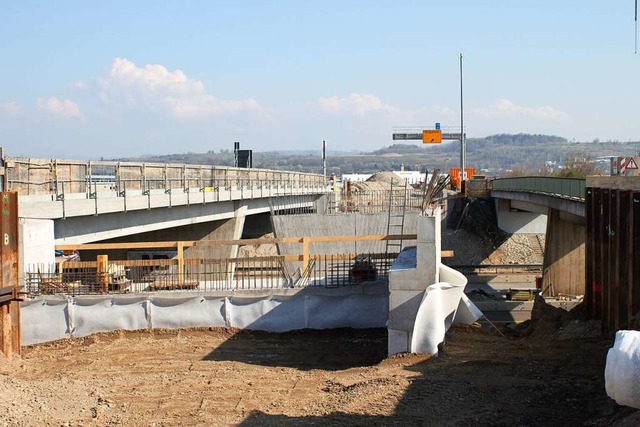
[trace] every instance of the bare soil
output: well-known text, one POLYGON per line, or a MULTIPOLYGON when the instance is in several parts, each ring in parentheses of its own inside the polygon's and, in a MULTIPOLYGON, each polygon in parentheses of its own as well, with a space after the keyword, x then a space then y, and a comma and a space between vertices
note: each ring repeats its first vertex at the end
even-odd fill
POLYGON ((48 425, 130 425, 134 426, 213 425, 320 425, 324 426, 361 425, 507 425, 610 425, 635 412, 618 406, 605 395, 603 373, 608 340, 557 340, 552 336, 508 339, 474 327, 455 326, 449 331, 443 353, 438 357, 404 354, 386 359, 386 330, 307 330, 281 334, 213 328, 200 330, 116 332, 26 347, 21 358, 0 362, 0 425, 17 426, 48 425))

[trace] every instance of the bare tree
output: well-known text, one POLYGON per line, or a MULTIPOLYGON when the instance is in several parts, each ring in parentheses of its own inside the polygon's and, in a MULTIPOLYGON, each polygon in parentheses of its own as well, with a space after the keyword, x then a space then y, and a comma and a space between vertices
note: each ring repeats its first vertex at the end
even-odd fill
POLYGON ((592 156, 585 152, 576 152, 572 153, 569 153, 565 156, 563 168, 555 176, 563 177, 584 178, 590 175, 597 175, 602 173, 592 156))

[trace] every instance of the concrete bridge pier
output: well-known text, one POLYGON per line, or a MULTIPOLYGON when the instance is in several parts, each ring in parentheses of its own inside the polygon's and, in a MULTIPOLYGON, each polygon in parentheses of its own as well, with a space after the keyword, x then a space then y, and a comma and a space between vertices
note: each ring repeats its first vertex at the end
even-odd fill
POLYGON ((579 216, 549 208, 545 246, 543 278, 542 283, 542 289, 546 291, 543 296, 555 296, 559 294, 572 295, 585 295, 585 218, 579 216))

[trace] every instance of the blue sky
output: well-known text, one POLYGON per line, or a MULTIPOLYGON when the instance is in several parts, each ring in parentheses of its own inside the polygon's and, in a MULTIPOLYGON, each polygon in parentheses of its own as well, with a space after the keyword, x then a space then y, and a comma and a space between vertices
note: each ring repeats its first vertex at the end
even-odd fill
POLYGON ((327 139, 329 150, 373 150, 390 144, 394 126, 431 127, 436 121, 445 126, 460 126, 459 53, 464 54, 464 107, 466 135, 473 137, 499 133, 541 133, 561 135, 577 141, 606 140, 640 140, 640 56, 634 54, 633 0, 599 1, 592 0, 364 1, 0 1, 0 144, 10 156, 53 157, 88 159, 233 149, 233 141, 240 141, 242 148, 263 151, 275 149, 320 149, 322 140, 327 139))

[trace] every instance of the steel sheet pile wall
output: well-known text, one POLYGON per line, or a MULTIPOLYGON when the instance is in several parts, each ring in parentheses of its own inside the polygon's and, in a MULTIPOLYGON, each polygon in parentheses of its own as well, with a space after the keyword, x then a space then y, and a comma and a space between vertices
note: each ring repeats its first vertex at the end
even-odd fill
POLYGON ((587 233, 586 240, 586 300, 588 312, 592 318, 602 319, 604 329, 613 330, 628 328, 632 316, 640 312, 640 181, 623 178, 622 181, 612 178, 591 179, 587 184, 586 199, 587 233))
POLYGON ((18 215, 17 192, 0 192, 0 263, 2 270, 0 274, 0 353, 9 358, 14 354, 19 355, 21 350, 20 330, 19 281, 18 267, 19 263, 18 241, 18 215))

